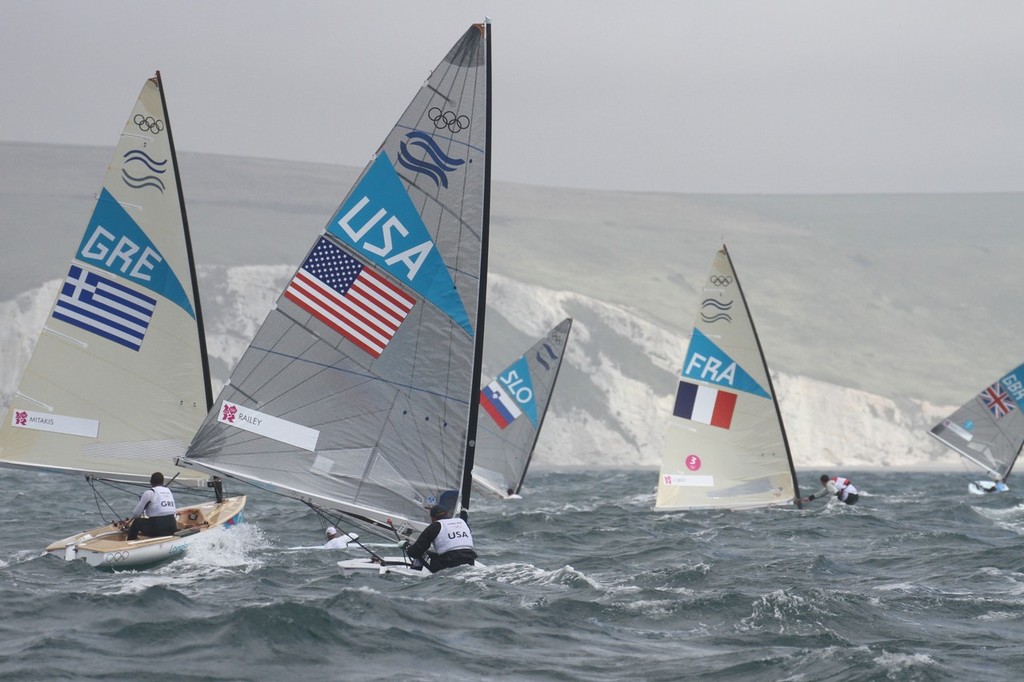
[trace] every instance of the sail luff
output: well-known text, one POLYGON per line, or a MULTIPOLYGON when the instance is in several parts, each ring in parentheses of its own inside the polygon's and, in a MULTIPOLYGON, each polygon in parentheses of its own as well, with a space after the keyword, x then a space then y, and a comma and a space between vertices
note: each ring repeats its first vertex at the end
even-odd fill
POLYGON ((208 354, 196 266, 179 167, 172 132, 160 71, 156 70, 156 82, 166 126, 166 132, 169 140, 171 164, 177 179, 176 188, 181 215, 185 246, 189 268, 200 353, 206 401, 206 411, 210 410, 213 404, 212 379, 208 354))
MULTIPOLYGON (((530 445, 529 454, 520 476, 514 488, 514 493, 518 495, 521 491, 527 473, 535 453, 536 445, 540 435, 551 401, 549 396, 539 417, 537 427, 530 445)), ((561 368, 561 361, 556 366, 551 390, 553 394, 561 368)), ((571 330, 572 322, 572 318, 568 318, 568 324, 565 334, 567 340, 571 330)), ((565 347, 563 346, 562 354, 565 352, 565 347)))
POLYGON ((479 401, 484 343, 484 325, 487 285, 491 173, 491 98, 492 94, 491 77, 491 23, 487 21, 481 25, 485 33, 485 126, 485 164, 483 176, 483 196, 480 267, 480 280, 477 317, 475 356, 470 397, 469 427, 467 435, 466 454, 463 463, 463 472, 459 514, 463 520, 467 520, 472 486, 472 470, 474 465, 479 411, 479 401))
POLYGON ((722 244, 722 249, 730 265, 743 306, 748 312, 749 321, 768 387, 776 412, 778 425, 782 438, 795 492, 794 498, 796 506, 801 507, 799 502, 800 496, 799 488, 795 469, 784 423, 781 417, 781 411, 771 375, 754 321, 749 312, 749 308, 739 276, 733 264, 726 245, 722 244))

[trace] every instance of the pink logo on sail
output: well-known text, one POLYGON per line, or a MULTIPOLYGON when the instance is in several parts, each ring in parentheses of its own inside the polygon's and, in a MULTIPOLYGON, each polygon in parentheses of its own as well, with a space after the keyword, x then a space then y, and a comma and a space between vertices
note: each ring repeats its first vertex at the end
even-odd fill
POLYGON ((234 423, 237 411, 237 407, 233 405, 224 405, 221 420, 230 423, 234 423))
POLYGON ((16 411, 14 415, 15 425, 18 426, 27 426, 27 411, 16 411))
POLYGON ((686 458, 685 462, 685 466, 691 471, 698 471, 701 467, 701 462, 700 458, 696 455, 691 454, 686 458))

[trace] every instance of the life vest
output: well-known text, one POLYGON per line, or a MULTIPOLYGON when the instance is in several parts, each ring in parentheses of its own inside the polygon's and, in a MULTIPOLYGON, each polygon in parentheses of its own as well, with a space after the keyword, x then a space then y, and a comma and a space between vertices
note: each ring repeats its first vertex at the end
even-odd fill
POLYGON ((434 548, 439 556, 451 551, 474 548, 471 532, 467 523, 459 517, 451 519, 441 519, 437 522, 442 526, 433 543, 434 548))
POLYGON ((849 479, 841 477, 832 477, 830 481, 834 482, 837 488, 836 497, 842 501, 846 500, 849 494, 858 494, 858 491, 849 479))
POLYGON ((154 494, 147 504, 144 511, 149 518, 173 515, 176 513, 176 504, 172 493, 169 488, 162 486, 155 486, 150 489, 154 494))

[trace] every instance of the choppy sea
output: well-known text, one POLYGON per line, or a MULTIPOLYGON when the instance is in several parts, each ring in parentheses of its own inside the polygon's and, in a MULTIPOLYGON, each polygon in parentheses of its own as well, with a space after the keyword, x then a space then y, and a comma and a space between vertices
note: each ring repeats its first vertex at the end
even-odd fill
MULTIPOLYGON (((474 499, 470 519, 484 567, 460 568, 423 579, 341 573, 334 562, 354 556, 343 550, 307 549, 322 541, 317 516, 297 502, 233 484, 228 492, 249 494, 245 524, 202 535, 183 558, 143 571, 108 572, 42 555, 41 547, 58 538, 96 524, 99 514, 89 485, 70 477, 10 470, 0 475, 0 680, 386 680, 397 679, 626 680, 1021 680, 1024 670, 1024 491, 979 497, 967 494, 965 477, 954 473, 830 472, 851 477, 864 493, 855 507, 817 501, 804 510, 653 512, 654 470, 591 470, 569 472, 531 471, 522 500, 474 499)), ((821 472, 808 470, 799 477, 808 492, 821 472)))

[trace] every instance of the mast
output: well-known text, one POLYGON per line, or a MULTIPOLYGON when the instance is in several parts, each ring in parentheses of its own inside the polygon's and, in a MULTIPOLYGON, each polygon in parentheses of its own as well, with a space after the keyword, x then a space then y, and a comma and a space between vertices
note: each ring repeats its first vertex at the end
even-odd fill
POLYGON ((155 76, 168 137, 170 149, 171 162, 174 172, 184 234, 184 239, 188 261, 197 327, 205 392, 206 403, 205 408, 207 412, 212 408, 213 403, 212 384, 198 284, 198 280, 183 191, 172 133, 160 71, 158 69, 155 76))
POLYGON ((464 521, 468 521, 468 512, 473 479, 472 473, 475 457, 481 376, 484 342, 484 319, 486 306, 491 180, 491 151, 492 147, 491 106, 492 89, 491 84, 491 25, 488 18, 481 26, 485 33, 486 113, 483 215, 481 235, 481 261, 474 368, 470 397, 469 427, 467 433, 466 453, 463 464, 463 476, 460 500, 460 516, 464 521))
MULTIPOLYGON (((722 248, 736 281, 737 289, 744 307, 748 312, 748 316, 762 366, 764 370, 769 390, 775 409, 776 415, 781 415, 777 397, 756 327, 752 317, 749 313, 749 309, 741 283, 725 244, 723 243, 722 248)), ((779 417, 778 422, 781 433, 795 493, 795 501, 800 499, 799 487, 786 432, 783 420, 779 417)), ((795 502, 798 508, 802 508, 799 502, 795 502)))

